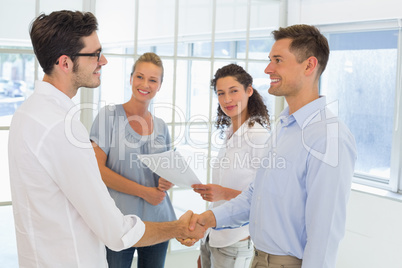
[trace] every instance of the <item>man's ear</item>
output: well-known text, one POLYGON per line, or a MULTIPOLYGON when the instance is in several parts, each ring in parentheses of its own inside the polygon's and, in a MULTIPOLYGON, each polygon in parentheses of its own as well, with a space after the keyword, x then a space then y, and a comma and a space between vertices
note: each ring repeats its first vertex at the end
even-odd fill
POLYGON ((316 57, 312 56, 305 61, 306 62, 306 66, 305 73, 307 76, 311 75, 318 67, 318 61, 316 57))
POLYGON ((64 55, 63 55, 59 57, 56 63, 57 67, 64 72, 68 72, 73 66, 73 64, 71 60, 68 56, 64 55))

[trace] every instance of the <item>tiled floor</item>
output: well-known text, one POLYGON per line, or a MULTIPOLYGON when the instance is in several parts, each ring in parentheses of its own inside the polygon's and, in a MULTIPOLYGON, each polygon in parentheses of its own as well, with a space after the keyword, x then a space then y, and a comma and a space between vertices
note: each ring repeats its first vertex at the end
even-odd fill
POLYGON ((12 206, 0 206, 0 266, 6 268, 18 268, 18 263, 16 243, 14 224, 12 212, 12 206))

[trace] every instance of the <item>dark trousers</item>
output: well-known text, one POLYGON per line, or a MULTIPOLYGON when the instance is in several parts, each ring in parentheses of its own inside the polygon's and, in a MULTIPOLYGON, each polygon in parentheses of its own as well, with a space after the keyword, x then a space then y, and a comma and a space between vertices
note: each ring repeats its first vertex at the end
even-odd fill
POLYGON ((118 252, 110 250, 106 246, 107 254, 107 261, 110 268, 130 268, 131 266, 135 251, 137 250, 138 257, 137 266, 139 268, 162 268, 164 267, 167 250, 169 241, 167 241, 162 243, 151 246, 144 247, 130 248, 118 252))

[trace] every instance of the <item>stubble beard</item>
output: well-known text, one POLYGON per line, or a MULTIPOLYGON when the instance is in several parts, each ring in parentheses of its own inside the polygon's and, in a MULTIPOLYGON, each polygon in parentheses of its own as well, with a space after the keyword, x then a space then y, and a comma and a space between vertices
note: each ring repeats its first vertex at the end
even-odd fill
POLYGON ((74 85, 74 89, 75 87, 78 91, 78 88, 84 87, 89 88, 95 88, 99 87, 100 83, 100 78, 99 78, 95 81, 92 73, 89 75, 83 75, 83 74, 79 69, 79 65, 74 65, 73 70, 74 75, 75 73, 74 85))

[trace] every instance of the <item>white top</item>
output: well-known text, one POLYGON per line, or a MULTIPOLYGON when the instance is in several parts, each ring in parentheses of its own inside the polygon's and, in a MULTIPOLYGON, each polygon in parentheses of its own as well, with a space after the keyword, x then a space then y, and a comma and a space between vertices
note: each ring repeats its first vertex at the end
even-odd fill
MULTIPOLYGON (((247 189, 249 185, 254 179, 262 158, 266 149, 266 143, 269 137, 269 131, 256 122, 253 127, 249 128, 247 119, 236 132, 232 135, 233 131, 232 127, 228 128, 224 145, 219 152, 216 160, 213 164, 212 177, 212 183, 222 185, 220 186, 242 191, 247 189)), ((229 246, 249 236, 249 226, 247 225, 238 228, 221 230, 209 229, 209 244, 213 247, 224 247, 229 246)), ((213 202, 211 206, 214 208, 219 206, 227 201, 222 199, 221 201, 213 202)))
POLYGON ((94 152, 89 141, 88 132, 79 120, 79 108, 63 93, 48 83, 36 80, 34 94, 23 103, 13 116, 9 134, 9 164, 13 207, 15 222, 19 263, 19 267, 107 267, 105 245, 114 250, 122 250, 135 244, 145 233, 145 224, 135 215, 124 216, 115 205, 101 178, 94 152))

